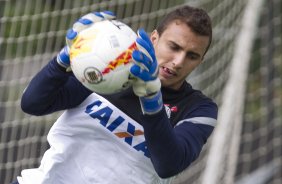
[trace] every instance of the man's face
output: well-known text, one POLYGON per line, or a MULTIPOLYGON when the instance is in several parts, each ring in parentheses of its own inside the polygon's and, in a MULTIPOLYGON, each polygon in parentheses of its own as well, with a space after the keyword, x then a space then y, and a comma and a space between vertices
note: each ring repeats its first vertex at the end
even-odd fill
POLYGON ((154 46, 157 60, 159 65, 159 77, 162 83, 162 86, 168 87, 174 89, 179 89, 186 78, 202 61, 207 47, 209 43, 209 36, 200 36, 191 31, 189 27, 185 24, 179 21, 175 21, 168 25, 168 26, 162 34, 161 37, 156 30, 152 32, 151 36, 151 40, 154 46))

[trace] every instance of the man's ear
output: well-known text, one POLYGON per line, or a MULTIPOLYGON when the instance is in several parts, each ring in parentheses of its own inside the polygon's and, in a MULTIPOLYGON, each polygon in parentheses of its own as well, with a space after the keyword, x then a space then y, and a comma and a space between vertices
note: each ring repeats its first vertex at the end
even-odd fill
POLYGON ((151 33, 150 38, 150 39, 153 45, 154 45, 158 42, 159 38, 159 34, 156 29, 151 33))

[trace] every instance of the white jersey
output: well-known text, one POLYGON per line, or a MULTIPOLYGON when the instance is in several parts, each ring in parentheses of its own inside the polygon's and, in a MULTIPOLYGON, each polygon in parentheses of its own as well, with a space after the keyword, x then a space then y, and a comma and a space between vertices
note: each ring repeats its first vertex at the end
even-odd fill
POLYGON ((161 179, 155 171, 148 155, 142 126, 117 108, 102 97, 96 94, 91 94, 87 99, 75 108, 66 110, 55 123, 52 127, 47 137, 49 143, 51 148, 45 152, 39 168, 23 170, 18 180, 20 184, 116 184, 166 184, 171 182, 172 178, 166 179, 161 179))

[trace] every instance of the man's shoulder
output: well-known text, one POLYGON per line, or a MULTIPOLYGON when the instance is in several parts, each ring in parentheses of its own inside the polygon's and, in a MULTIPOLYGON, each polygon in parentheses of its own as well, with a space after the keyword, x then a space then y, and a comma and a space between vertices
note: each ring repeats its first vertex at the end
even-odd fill
POLYGON ((188 83, 184 84, 178 94, 175 95, 175 100, 171 99, 166 101, 165 102, 168 108, 170 109, 171 113, 171 117, 174 123, 176 123, 181 120, 184 119, 191 118, 197 116, 201 116, 216 117, 218 109, 217 105, 211 98, 204 94, 201 90, 195 89, 188 83))

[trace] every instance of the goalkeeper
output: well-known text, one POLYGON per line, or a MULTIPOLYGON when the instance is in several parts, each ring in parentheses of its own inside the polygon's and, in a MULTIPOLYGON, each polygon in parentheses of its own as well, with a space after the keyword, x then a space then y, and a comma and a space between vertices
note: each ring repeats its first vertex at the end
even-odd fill
MULTIPOLYGON (((134 77, 132 88, 113 95, 99 95, 88 90, 76 79, 72 73, 66 71, 70 64, 67 46, 40 71, 33 78, 23 94, 21 104, 24 112, 37 116, 46 115, 58 111, 64 110, 64 112, 53 125, 47 137, 50 147, 44 154, 39 168, 24 169, 15 183, 24 184, 68 184, 72 183, 87 184, 105 184, 110 183, 120 184, 135 183, 140 184, 171 183, 176 175, 185 170, 199 155, 203 146, 212 132, 216 123, 217 113, 217 105, 199 91, 194 89, 185 79, 195 68, 201 64, 212 40, 212 31, 210 18, 204 10, 187 6, 183 6, 166 15, 149 37, 143 29, 138 30, 138 37, 136 41, 138 49, 133 52, 134 65, 129 70, 134 77)), ((116 18, 111 12, 106 11, 87 14, 77 21, 65 36, 69 42, 76 38, 78 32, 99 21, 116 18)))

